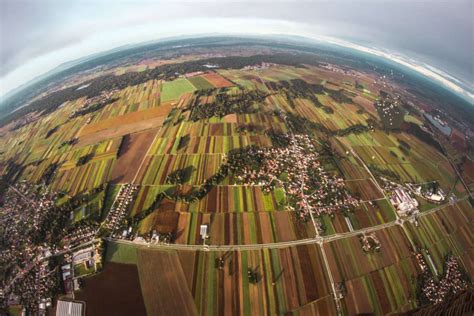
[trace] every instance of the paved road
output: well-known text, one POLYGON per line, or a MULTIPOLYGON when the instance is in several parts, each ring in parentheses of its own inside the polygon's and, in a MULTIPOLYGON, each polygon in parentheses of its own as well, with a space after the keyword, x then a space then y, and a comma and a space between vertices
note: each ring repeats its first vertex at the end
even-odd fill
MULTIPOLYGON (((356 236, 360 234, 373 232, 399 225, 415 217, 413 215, 401 221, 393 221, 382 224, 348 232, 335 234, 327 236, 317 236, 314 238, 301 239, 293 241, 270 243, 255 244, 233 245, 211 245, 205 246, 201 245, 173 244, 149 243, 145 241, 133 241, 109 238, 104 238, 108 241, 119 243, 132 245, 143 248, 151 248, 167 250, 178 250, 201 251, 240 251, 266 249, 275 249, 301 245, 324 243, 332 242, 337 240, 356 236)), ((448 203, 436 207, 427 211, 418 214, 418 218, 431 214, 456 203, 448 203)), ((468 195, 464 197, 457 200, 462 201, 468 199, 468 195)))
MULTIPOLYGON (((233 251, 242 251, 268 249, 276 249, 302 245, 316 244, 320 247, 324 265, 328 275, 332 291, 333 298, 339 315, 342 315, 342 307, 338 293, 337 293, 330 266, 325 252, 324 243, 331 242, 337 240, 356 236, 360 234, 373 232, 398 225, 402 227, 405 234, 413 247, 413 242, 406 233, 404 222, 414 217, 413 215, 402 220, 398 219, 394 221, 350 232, 336 234, 328 236, 320 236, 317 234, 315 238, 303 239, 295 241, 259 244, 233 245, 213 245, 205 246, 201 245, 171 244, 165 244, 142 242, 136 241, 120 240, 109 238, 104 238, 109 241, 122 244, 126 244, 141 248, 150 248, 162 250, 206 251, 218 251, 222 252, 233 251)), ((431 214, 456 203, 450 202, 419 214, 418 217, 422 217, 431 214)), ((457 201, 467 200, 468 196, 465 196, 457 201)))
MULTIPOLYGON (((245 251, 267 249, 274 249, 285 248, 294 246, 315 244, 319 245, 322 254, 324 265, 329 277, 332 289, 332 293, 339 313, 341 311, 340 300, 337 294, 331 271, 325 251, 324 244, 338 240, 353 237, 360 234, 371 233, 398 225, 401 226, 406 234, 405 228, 403 224, 408 220, 413 219, 413 215, 401 220, 396 212, 396 221, 390 222, 349 232, 335 234, 328 236, 320 236, 317 228, 316 221, 312 213, 310 213, 312 222, 316 232, 316 236, 312 238, 303 239, 292 241, 273 243, 256 244, 234 245, 200 245, 150 243, 145 241, 132 241, 105 237, 107 241, 121 244, 125 244, 140 248, 150 248, 162 250, 203 251, 218 251, 222 252, 233 251, 245 251)), ((42 261, 54 256, 58 256, 84 247, 90 244, 96 243, 99 239, 96 238, 92 240, 70 249, 57 252, 47 257, 43 257, 37 258, 23 270, 7 285, 6 290, 10 288, 18 279, 20 279, 37 264, 42 261)), ((387 199, 383 190, 378 183, 370 170, 361 158, 352 149, 352 154, 360 161, 369 174, 373 182, 385 197, 380 199, 387 199)), ((418 214, 418 218, 431 214, 457 202, 450 202, 418 214)), ((145 159, 143 159, 132 182, 134 183, 141 169, 145 159)), ((15 188, 11 187, 26 200, 31 203, 24 195, 15 188)), ((468 199, 469 195, 457 200, 462 201, 468 199)), ((152 145, 147 149, 148 154, 152 145)), ((118 197, 116 195, 113 205, 118 197)))

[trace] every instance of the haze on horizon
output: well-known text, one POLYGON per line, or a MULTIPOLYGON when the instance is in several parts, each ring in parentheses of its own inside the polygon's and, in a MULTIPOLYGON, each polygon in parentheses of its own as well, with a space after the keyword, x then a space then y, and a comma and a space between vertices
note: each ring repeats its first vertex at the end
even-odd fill
POLYGON ((413 69, 430 76, 456 91, 472 98, 474 94, 474 49, 473 2, 469 0, 441 1, 380 1, 370 0, 350 1, 346 0, 326 1, 202 1, 123 1, 102 0, 98 1, 79 0, 66 2, 53 0, 27 1, 3 0, 0 4, 0 55, 1 59, 0 76, 0 96, 66 62, 120 46, 168 37, 211 33, 232 34, 283 34, 334 39, 336 43, 373 53, 411 65, 413 69))

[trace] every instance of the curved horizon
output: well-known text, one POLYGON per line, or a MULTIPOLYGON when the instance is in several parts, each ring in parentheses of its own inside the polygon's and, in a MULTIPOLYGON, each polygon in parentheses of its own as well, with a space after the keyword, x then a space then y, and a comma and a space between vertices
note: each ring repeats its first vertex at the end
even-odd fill
MULTIPOLYGON (((466 83, 443 71, 432 66, 393 52, 388 52, 378 48, 363 46, 352 42, 325 36, 311 36, 298 34, 280 33, 265 33, 267 34, 247 33, 243 34, 237 33, 196 33, 194 34, 185 34, 169 37, 160 38, 134 43, 130 43, 112 47, 104 50, 62 61, 34 77, 30 78, 7 91, 0 90, 0 98, 7 98, 17 93, 34 81, 45 76, 66 64, 75 62, 82 63, 81 59, 93 58, 97 55, 105 55, 115 51, 121 51, 126 49, 130 46, 140 46, 152 42, 156 42, 179 39, 186 39, 203 37, 232 36, 252 37, 267 36, 280 36, 297 37, 301 39, 309 40, 314 43, 335 45, 344 48, 368 54, 393 62, 436 82, 438 84, 469 101, 474 101, 474 91, 465 87, 470 83, 466 83)), ((4 83, 5 77, 1 77, 2 87, 4 83)), ((27 64, 23 67, 31 67, 31 65, 27 64)))
POLYGON ((0 99, 25 84, 65 63, 127 45, 180 36, 201 36, 207 34, 238 35, 280 35, 301 36, 372 54, 400 64, 433 80, 470 101, 474 99, 474 89, 472 51, 472 28, 469 11, 473 2, 458 0, 452 5, 437 1, 430 3, 430 10, 426 10, 422 2, 407 3, 390 1, 382 5, 366 0, 362 0, 354 4, 341 0, 332 3, 299 1, 295 4, 278 0, 269 11, 267 1, 253 2, 250 9, 247 1, 204 2, 197 5, 188 1, 151 3, 144 0, 145 7, 123 3, 115 5, 106 0, 91 4, 80 0, 66 5, 45 0, 40 3, 6 1, 2 3, 2 47, 0 51, 2 62, 0 77, 0 99), (444 17, 450 23, 445 26, 435 21, 444 17), (365 10, 353 14, 354 9, 362 6, 365 10), (15 37, 7 36, 10 31, 15 31, 15 37), (78 19, 82 12, 88 19, 78 19))

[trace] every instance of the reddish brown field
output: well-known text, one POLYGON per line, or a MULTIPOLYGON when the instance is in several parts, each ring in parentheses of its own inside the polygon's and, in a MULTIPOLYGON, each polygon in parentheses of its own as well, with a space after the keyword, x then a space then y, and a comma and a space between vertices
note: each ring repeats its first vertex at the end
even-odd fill
POLYGON ((112 183, 130 183, 133 181, 142 162, 157 133, 157 129, 153 129, 145 132, 124 136, 123 143, 112 173, 112 183))
POLYGON ((147 315, 141 291, 137 268, 135 265, 121 264, 111 262, 106 264, 102 272, 91 277, 84 278, 84 288, 75 294, 75 298, 86 302, 86 316, 104 315, 123 316, 136 315, 147 315))
POLYGON ((208 81, 213 85, 218 88, 225 87, 229 87, 234 85, 229 81, 223 77, 216 73, 212 72, 210 73, 204 74, 202 77, 206 79, 208 81))
POLYGON ((77 146, 84 146, 90 144, 97 143, 104 140, 120 137, 129 134, 135 133, 153 128, 160 127, 173 106, 172 104, 165 104, 158 107, 136 112, 132 112, 127 114, 107 119, 85 126, 78 134, 79 140, 77 146))
POLYGON ((467 159, 465 163, 463 164, 462 169, 463 175, 465 180, 468 184, 472 186, 474 183, 474 161, 467 159))
POLYGON ((298 309, 295 310, 299 315, 304 316, 322 316, 334 314, 336 313, 332 296, 326 296, 307 304, 298 309))
POLYGON ((158 212, 156 216, 156 223, 155 227, 157 232, 162 233, 172 233, 176 231, 179 221, 180 213, 172 211, 167 211, 163 212, 158 212))
POLYGON ((223 119, 224 119, 224 122, 229 123, 237 123, 237 114, 230 114, 226 115, 223 119))
POLYGON ((110 118, 94 123, 88 125, 83 128, 80 133, 80 136, 96 133, 96 132, 112 128, 116 128, 118 126, 130 124, 137 123, 151 119, 158 118, 164 118, 168 114, 172 107, 172 104, 165 104, 158 107, 148 109, 141 111, 133 112, 119 116, 110 118))

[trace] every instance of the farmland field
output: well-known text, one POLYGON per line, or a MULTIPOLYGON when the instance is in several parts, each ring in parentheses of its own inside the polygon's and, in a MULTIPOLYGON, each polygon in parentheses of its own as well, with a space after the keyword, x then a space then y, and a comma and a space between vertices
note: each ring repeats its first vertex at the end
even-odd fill
POLYGON ((393 315, 433 305, 423 290, 457 281, 441 300, 443 304, 472 286, 474 275, 474 242, 472 192, 474 185, 472 143, 466 125, 448 116, 447 104, 455 106, 459 100, 433 90, 418 93, 433 83, 422 83, 389 66, 333 52, 282 44, 273 47, 262 41, 251 45, 237 38, 228 42, 218 38, 215 45, 170 45, 165 41, 162 48, 118 59, 99 67, 100 73, 85 71, 70 77, 59 86, 52 84, 33 100, 26 100, 9 121, 0 126, 0 232, 9 248, 1 257, 10 263, 4 270, 7 294, 13 300, 31 295, 25 288, 32 287, 49 271, 55 288, 40 293, 61 293, 86 302, 86 315, 393 315), (454 135, 446 136, 427 122, 425 114, 444 116, 454 135), (60 276, 70 268, 78 282, 60 276), (20 227, 23 234, 11 233, 11 227, 20 227), (25 247, 14 248, 20 240, 25 247))
POLYGON ((163 84, 163 86, 161 94, 161 99, 163 102, 166 101, 174 100, 178 99, 181 95, 185 93, 194 91, 195 89, 193 85, 186 79, 178 79, 176 80, 171 82, 167 82, 163 84))
POLYGON ((125 135, 122 140, 120 150, 117 155, 119 156, 114 166, 114 170, 112 172, 112 183, 129 183, 134 181, 134 178, 138 171, 139 167, 155 137, 157 130, 153 129, 146 132, 138 133, 131 135, 125 135))
POLYGON ((321 314, 333 313, 335 308, 330 298, 327 276, 321 265, 321 258, 318 248, 313 246, 302 246, 282 249, 256 251, 216 252, 163 251, 142 248, 138 250, 139 254, 138 266, 144 295, 148 313, 160 310, 179 310, 188 314, 239 314, 243 315, 272 314, 283 312, 296 312, 302 309, 308 309, 321 314), (246 274, 248 268, 259 270, 261 281, 253 285, 246 274), (227 259, 222 270, 215 268, 215 260, 223 255, 227 259))
POLYGON ((170 314, 196 315, 197 313, 189 288, 185 285, 186 281, 177 254, 173 252, 164 252, 154 253, 153 251, 139 250, 138 255, 138 266, 141 279, 142 289, 145 299, 145 303, 148 315, 156 315, 161 313, 170 314))
POLYGON ((82 300, 87 302, 86 316, 101 315, 146 315, 145 307, 139 281, 137 269, 135 265, 122 264, 118 263, 108 263, 100 274, 88 277, 84 279, 84 290, 79 291, 75 294, 77 299, 82 300), (97 295, 102 292, 105 295, 97 295))
POLYGON ((439 212, 425 216, 420 223, 420 227, 416 228, 411 225, 408 226, 408 230, 413 237, 414 242, 422 248, 428 249, 438 272, 442 270, 444 257, 451 253, 457 255, 464 264, 466 271, 472 279, 474 276, 474 262, 473 258, 474 248, 474 244, 472 238, 472 231, 469 226, 471 225, 474 219, 472 210, 467 201, 456 205, 448 207, 439 212))
POLYGON ((121 244, 111 242, 107 244, 106 255, 105 259, 108 261, 117 263, 128 264, 135 264, 137 261, 137 255, 136 250, 133 246, 121 244))
POLYGON ((197 76, 188 79, 195 88, 199 90, 202 89, 210 89, 214 87, 214 85, 213 85, 203 77, 201 76, 197 76))
POLYGON ((413 302, 409 299, 414 296, 414 285, 410 279, 412 274, 418 272, 410 251, 410 243, 404 236, 403 232, 397 227, 376 233, 383 248, 379 253, 367 254, 362 251, 359 240, 355 237, 329 243, 325 247, 332 267, 337 267, 333 273, 335 282, 345 281, 349 295, 344 299, 348 314, 363 313, 373 313, 384 314, 392 312, 400 312, 411 309, 413 302))
POLYGON ((233 84, 223 77, 216 73, 211 72, 211 73, 206 74, 202 77, 209 82, 217 88, 228 87, 233 85, 233 84))

